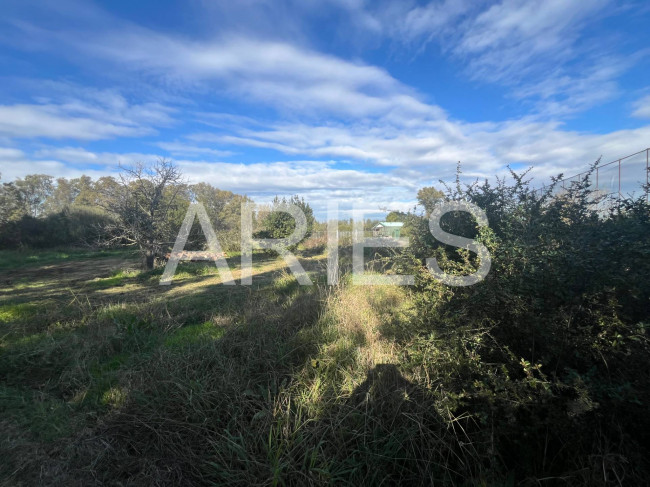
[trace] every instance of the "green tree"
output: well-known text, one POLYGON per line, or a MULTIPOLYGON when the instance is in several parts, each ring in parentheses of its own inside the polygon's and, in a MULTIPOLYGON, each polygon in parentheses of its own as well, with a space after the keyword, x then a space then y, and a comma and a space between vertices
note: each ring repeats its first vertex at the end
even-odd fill
POLYGON ((26 210, 22 192, 17 188, 15 184, 10 182, 0 184, 0 225, 3 225, 10 221, 13 221, 18 219, 25 214, 26 210))
MULTIPOLYGON (((91 207, 97 205, 99 196, 97 185, 89 176, 84 175, 71 181, 73 185, 76 195, 74 201, 74 206, 87 206, 91 207)), ((100 181, 105 178, 100 178, 100 181)))
POLYGON ((223 247, 229 250, 237 250, 240 244, 241 214, 241 204, 251 200, 245 196, 234 193, 230 191, 218 189, 207 183, 200 183, 189 186, 189 193, 192 200, 199 202, 204 206, 218 236, 220 242, 223 247))
POLYGON ((385 222, 402 222, 406 219, 407 215, 408 214, 398 211, 392 211, 387 214, 385 222))
POLYGON ((73 204, 79 192, 78 189, 73 180, 68 180, 65 178, 58 178, 53 190, 45 202, 46 213, 50 214, 60 212, 69 207, 73 204))
POLYGON ((312 233, 315 220, 311 206, 301 197, 295 195, 288 199, 284 197, 280 199, 277 195, 269 208, 269 212, 264 215, 261 222, 262 230, 258 235, 265 238, 284 238, 289 236, 295 229, 295 221, 291 215, 281 210, 281 206, 289 204, 295 205, 300 208, 305 215, 307 223, 307 231, 305 238, 309 237, 312 233))
POLYGON ((221 214, 228 203, 234 195, 234 193, 216 188, 205 182, 201 182, 190 186, 189 188, 192 199, 200 203, 204 206, 209 217, 216 230, 217 229, 223 228, 223 223, 220 219, 221 214))
POLYGON ((424 187, 419 190, 417 194, 418 203, 423 206, 427 215, 431 213, 435 207, 436 204, 444 199, 445 199, 445 194, 441 191, 432 186, 430 187, 424 187))
POLYGON ((220 240, 225 249, 232 250, 239 250, 241 242, 241 212, 242 204, 253 202, 246 195, 233 194, 221 211, 219 219, 222 223, 222 229, 219 235, 220 240))
POLYGON ((28 214, 33 217, 38 217, 45 213, 45 202, 52 193, 54 189, 53 178, 50 176, 42 174, 34 174, 32 175, 27 175, 22 179, 18 178, 15 182, 15 186, 20 190, 28 214))

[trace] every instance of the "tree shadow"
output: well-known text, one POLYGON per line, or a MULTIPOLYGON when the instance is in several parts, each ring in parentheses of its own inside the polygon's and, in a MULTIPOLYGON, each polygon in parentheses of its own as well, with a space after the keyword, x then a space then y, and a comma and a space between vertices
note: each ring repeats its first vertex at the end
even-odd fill
POLYGON ((312 426, 314 431, 335 431, 326 441, 337 447, 324 449, 326 465, 341 465, 345 470, 343 481, 357 485, 394 484, 408 483, 413 485, 452 484, 462 479, 460 471, 466 459, 466 454, 453 427, 438 413, 432 392, 406 378, 395 363, 378 364, 368 372, 364 381, 358 385, 343 403, 334 404, 321 419, 312 426))
POLYGON ((369 406, 377 411, 392 410, 397 414, 404 405, 412 401, 421 402, 426 398, 426 390, 405 378, 395 364, 378 364, 369 371, 365 380, 354 389, 347 402, 352 407, 369 406))

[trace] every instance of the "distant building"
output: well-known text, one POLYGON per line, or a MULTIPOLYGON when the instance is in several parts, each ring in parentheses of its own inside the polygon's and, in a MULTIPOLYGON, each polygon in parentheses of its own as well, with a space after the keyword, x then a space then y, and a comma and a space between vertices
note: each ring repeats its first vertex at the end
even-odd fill
POLYGON ((400 235, 403 224, 402 222, 380 222, 372 228, 373 236, 376 237, 385 237, 400 238, 400 235))

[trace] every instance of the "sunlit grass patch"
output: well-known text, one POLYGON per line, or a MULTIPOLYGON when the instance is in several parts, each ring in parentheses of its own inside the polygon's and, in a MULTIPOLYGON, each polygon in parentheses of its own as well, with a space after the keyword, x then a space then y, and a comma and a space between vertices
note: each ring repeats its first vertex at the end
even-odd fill
POLYGON ((147 285, 131 282, 130 281, 122 284, 122 285, 107 287, 99 289, 94 289, 93 292, 103 296, 120 296, 125 295, 134 297, 146 295, 146 294, 150 289, 147 285))
POLYGON ((7 286, 7 290, 16 291, 30 290, 43 288, 51 285, 51 283, 43 280, 36 281, 28 279, 20 279, 19 281, 13 282, 7 286))
POLYGON ((210 262, 203 262, 185 262, 179 263, 175 276, 182 278, 213 275, 217 274, 218 270, 215 264, 210 262))
POLYGON ((121 269, 112 273, 111 276, 102 278, 96 278, 88 282, 89 286, 95 289, 105 289, 122 286, 130 279, 137 277, 140 273, 139 271, 131 269, 121 269))
POLYGON ((298 375, 294 391, 303 407, 316 417, 320 416, 328 405, 344 401, 367 377, 368 371, 381 364, 395 364, 400 362, 399 349, 394 341, 394 328, 406 327, 413 314, 413 304, 405 288, 394 286, 356 286, 344 284, 327 297, 325 308, 316 326, 302 331, 300 335, 300 342, 320 344, 298 375))
POLYGON ((87 366, 88 373, 88 386, 75 395, 73 402, 80 405, 95 407, 120 405, 126 396, 118 386, 121 371, 126 365, 132 357, 129 353, 122 352, 103 360, 95 360, 87 366))
POLYGON ((127 398, 127 392, 122 388, 114 386, 104 392, 101 397, 101 402, 103 405, 115 408, 122 406, 125 402, 127 398))
POLYGON ((202 340, 214 340, 219 338, 224 335, 225 331, 224 327, 211 321, 207 321, 199 324, 188 325, 181 328, 172 333, 164 342, 164 345, 169 348, 180 348, 189 344, 200 342, 202 340))
POLYGON ((112 322, 118 325, 124 326, 133 325, 149 325, 156 319, 150 306, 146 306, 139 303, 129 303, 123 302, 121 303, 112 303, 102 307, 97 312, 97 320, 112 322))
POLYGON ((285 268, 284 268, 275 279, 274 279, 270 288, 271 292, 275 292, 282 295, 289 295, 296 292, 300 285, 295 276, 285 268))
POLYGON ((33 316, 39 312, 41 306, 31 303, 19 303, 15 304, 10 304, 0 305, 0 323, 11 323, 27 319, 33 316))
POLYGON ((413 304, 409 298, 407 288, 396 286, 345 286, 330 302, 329 310, 333 315, 338 330, 344 335, 354 337, 359 345, 367 347, 365 351, 368 355, 369 365, 387 360, 393 354, 385 349, 391 342, 386 338, 392 338, 397 334, 396 330, 407 327, 413 316, 413 304))

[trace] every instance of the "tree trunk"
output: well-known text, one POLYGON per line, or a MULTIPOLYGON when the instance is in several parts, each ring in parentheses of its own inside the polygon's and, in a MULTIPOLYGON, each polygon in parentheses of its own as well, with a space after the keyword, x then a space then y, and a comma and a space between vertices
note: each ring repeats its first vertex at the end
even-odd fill
POLYGON ((155 257, 153 251, 147 251, 147 252, 144 258, 144 265, 145 269, 150 270, 154 268, 154 259, 155 257))

